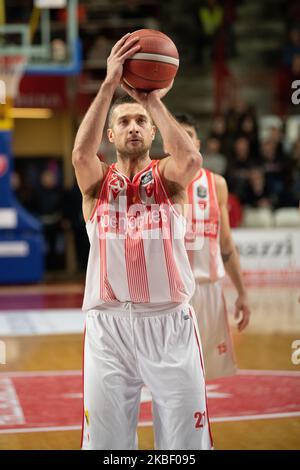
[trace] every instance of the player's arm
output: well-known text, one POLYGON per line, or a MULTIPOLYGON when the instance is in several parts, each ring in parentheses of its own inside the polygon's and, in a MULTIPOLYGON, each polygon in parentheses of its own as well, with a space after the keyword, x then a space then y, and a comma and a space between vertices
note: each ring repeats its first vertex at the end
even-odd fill
POLYGON ((228 210, 227 206, 228 200, 228 190, 226 182, 224 178, 218 175, 214 175, 216 183, 217 196, 220 209, 221 226, 220 229, 220 241, 221 253, 225 269, 233 283, 238 293, 238 297, 235 303, 235 318, 239 319, 238 326, 239 331, 241 331, 249 324, 250 312, 247 294, 243 279, 239 257, 237 250, 232 237, 229 220, 228 210))
POLYGON ((78 130, 75 140, 72 156, 72 161, 75 171, 78 184, 83 195, 93 196, 95 186, 99 187, 107 170, 108 166, 98 158, 97 152, 102 139, 106 119, 114 93, 120 81, 123 71, 123 65, 126 59, 138 51, 140 47, 137 43, 138 37, 131 40, 124 44, 130 35, 129 32, 117 42, 112 49, 107 61, 107 72, 106 77, 100 88, 98 93, 86 114, 78 130))
POLYGON ((161 100, 172 87, 173 83, 167 89, 157 90, 147 93, 139 93, 131 89, 125 85, 121 86, 135 99, 143 105, 149 113, 160 132, 164 143, 164 148, 170 155, 159 162, 159 168, 164 180, 172 184, 174 183, 182 189, 186 189, 189 184, 193 179, 202 166, 202 157, 195 147, 191 139, 185 131, 167 109, 161 100))

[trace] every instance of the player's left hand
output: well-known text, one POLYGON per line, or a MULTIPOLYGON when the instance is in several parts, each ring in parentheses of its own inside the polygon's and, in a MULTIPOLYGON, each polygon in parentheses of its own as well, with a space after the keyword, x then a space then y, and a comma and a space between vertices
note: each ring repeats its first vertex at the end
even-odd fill
POLYGON ((146 92, 140 91, 130 87, 126 83, 122 82, 121 86, 130 96, 147 109, 147 108, 153 99, 161 99, 169 92, 173 85, 174 81, 173 79, 171 83, 168 87, 162 89, 152 90, 154 91, 146 92))
POLYGON ((239 332, 243 331, 247 326, 249 322, 250 318, 250 314, 251 314, 249 306, 248 299, 246 295, 239 295, 235 303, 235 311, 234 318, 238 321, 237 326, 239 332))

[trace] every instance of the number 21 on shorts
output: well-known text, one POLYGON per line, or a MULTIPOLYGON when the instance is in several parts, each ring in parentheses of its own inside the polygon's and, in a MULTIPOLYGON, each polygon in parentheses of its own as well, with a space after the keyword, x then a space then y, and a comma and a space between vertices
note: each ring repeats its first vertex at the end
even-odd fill
POLYGON ((194 417, 196 421, 195 426, 196 429, 203 428, 205 426, 206 418, 206 412, 200 412, 198 411, 194 413, 194 417))

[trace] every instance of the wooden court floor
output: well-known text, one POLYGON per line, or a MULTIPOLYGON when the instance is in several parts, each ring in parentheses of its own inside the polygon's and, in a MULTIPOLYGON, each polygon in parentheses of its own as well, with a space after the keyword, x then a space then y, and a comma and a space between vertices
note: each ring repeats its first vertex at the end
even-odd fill
MULTIPOLYGON (((284 406, 298 406, 298 412, 282 413, 280 409, 268 416, 255 414, 249 419, 240 416, 237 420, 226 421, 218 420, 212 421, 211 425, 215 449, 300 449, 300 395, 299 391, 300 365, 292 362, 293 342, 300 339, 300 306, 298 302, 299 289, 296 285, 272 286, 249 287, 249 294, 252 313, 252 320, 248 330, 240 335, 236 332, 232 321, 232 332, 238 368, 244 371, 258 371, 258 378, 264 370, 275 377, 271 391, 268 389, 269 396, 262 395, 259 400, 271 400, 273 392, 285 392, 280 388, 288 386, 282 381, 281 370, 298 380, 287 393, 292 397, 292 403, 284 406)), ((56 334, 21 336, 1 336, 0 330, 0 339, 6 343, 6 364, 0 365, 0 374, 31 371, 80 371, 82 362, 82 334, 56 334)), ((69 284, 57 286, 35 286, 24 288, 0 288, 0 311, 10 311, 33 308, 43 313, 43 308, 67 308, 80 306, 82 290, 82 285, 69 284)), ((0 432, 0 449, 79 449, 81 433, 79 429, 53 431, 31 432, 7 432, 3 428, 0 432)), ((140 449, 153 449, 154 443, 152 426, 143 426, 138 429, 140 449)), ((235 294, 229 287, 225 291, 229 312, 232 308, 235 294)), ((261 385, 256 383, 255 375, 252 381, 253 394, 257 394, 261 385)))

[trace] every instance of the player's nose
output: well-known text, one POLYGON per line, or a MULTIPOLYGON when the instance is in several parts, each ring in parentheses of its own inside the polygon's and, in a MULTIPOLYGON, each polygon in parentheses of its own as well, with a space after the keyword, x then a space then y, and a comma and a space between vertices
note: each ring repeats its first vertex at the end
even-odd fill
POLYGON ((130 122, 129 131, 130 134, 134 133, 138 133, 139 131, 139 129, 137 124, 134 120, 130 122))

